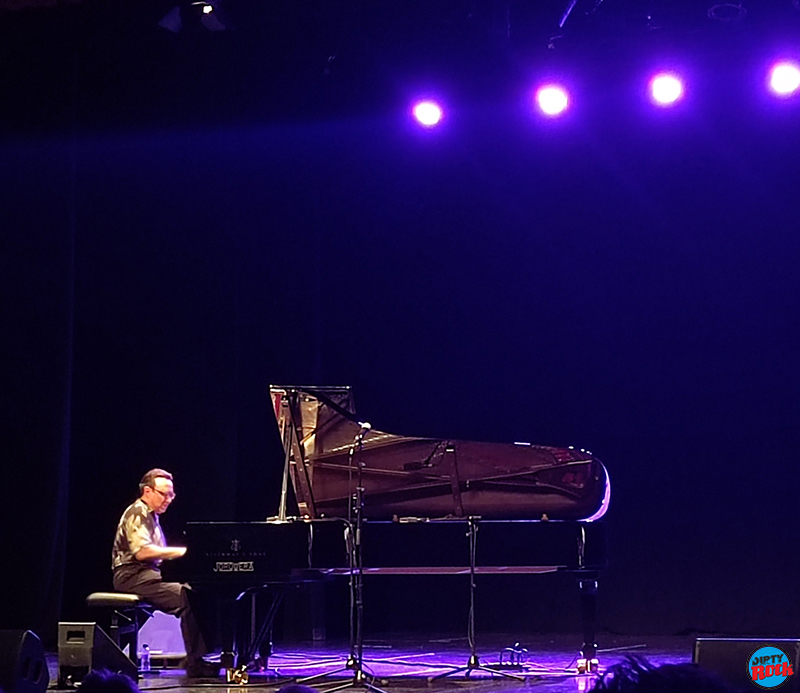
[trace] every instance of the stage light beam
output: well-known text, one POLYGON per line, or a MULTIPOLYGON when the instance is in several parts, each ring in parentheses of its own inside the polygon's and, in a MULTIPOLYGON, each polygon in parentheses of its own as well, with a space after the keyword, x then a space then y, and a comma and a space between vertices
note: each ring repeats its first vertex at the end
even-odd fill
POLYGON ((800 69, 797 64, 789 62, 781 62, 774 65, 770 71, 769 80, 769 86, 772 92, 779 96, 789 96, 795 93, 800 87, 800 69))
POLYGON ((683 83, 677 75, 669 73, 659 73, 652 78, 649 85, 650 98, 656 105, 663 106, 671 106, 678 102, 684 95, 684 88, 683 83))
POLYGON ((415 118, 420 125, 429 128, 434 127, 440 123, 444 115, 442 107, 437 103, 433 101, 421 101, 414 105, 412 112, 415 118))
POLYGON ((569 106, 569 93, 562 87, 555 84, 550 84, 542 86, 538 89, 535 96, 536 102, 539 108, 546 116, 553 117, 563 114, 569 106))

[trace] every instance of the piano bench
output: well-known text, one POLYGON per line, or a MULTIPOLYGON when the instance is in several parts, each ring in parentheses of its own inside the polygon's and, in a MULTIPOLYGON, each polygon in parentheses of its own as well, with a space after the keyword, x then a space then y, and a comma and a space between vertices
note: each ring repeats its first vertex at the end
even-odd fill
POLYGON ((153 607, 140 597, 134 594, 118 592, 94 592, 86 597, 86 603, 89 608, 103 609, 110 610, 110 619, 109 636, 121 650, 128 646, 128 655, 132 662, 138 666, 138 632, 141 627, 153 614, 153 607))

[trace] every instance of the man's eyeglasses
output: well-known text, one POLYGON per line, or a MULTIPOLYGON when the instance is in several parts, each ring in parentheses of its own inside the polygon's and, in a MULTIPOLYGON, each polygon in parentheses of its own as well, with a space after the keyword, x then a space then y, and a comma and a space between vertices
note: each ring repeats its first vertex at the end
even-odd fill
POLYGON ((155 488, 152 490, 158 493, 165 499, 174 500, 176 496, 177 495, 173 492, 165 492, 155 488))

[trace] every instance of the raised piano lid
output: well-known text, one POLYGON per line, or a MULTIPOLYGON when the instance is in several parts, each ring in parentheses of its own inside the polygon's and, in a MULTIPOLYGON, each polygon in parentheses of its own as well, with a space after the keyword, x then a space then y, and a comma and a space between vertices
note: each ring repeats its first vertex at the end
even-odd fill
POLYGON ((360 469, 366 518, 419 517, 432 518, 478 516, 495 519, 597 520, 606 512, 610 498, 608 471, 596 457, 583 450, 526 444, 508 444, 401 436, 372 429, 364 434, 361 449, 351 454, 356 438, 363 430, 356 417, 351 388, 345 387, 271 386, 271 398, 301 516, 311 517, 346 517, 360 469))

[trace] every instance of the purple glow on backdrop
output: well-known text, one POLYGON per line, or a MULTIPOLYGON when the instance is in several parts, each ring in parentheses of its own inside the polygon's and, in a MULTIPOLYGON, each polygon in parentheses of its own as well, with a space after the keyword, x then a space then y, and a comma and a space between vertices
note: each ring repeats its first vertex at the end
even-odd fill
POLYGON ((779 96, 789 96, 795 93, 800 85, 800 69, 796 63, 788 62, 783 61, 775 64, 770 71, 769 78, 769 86, 772 92, 779 96))
POLYGON ((569 96, 567 91, 561 86, 554 84, 548 84, 539 88, 536 93, 535 98, 539 109, 546 115, 552 117, 560 115, 566 110, 569 105, 569 96))
POLYGON ((662 106, 670 106, 676 103, 683 97, 684 89, 682 81, 677 75, 670 73, 659 73, 652 78, 649 84, 649 91, 651 100, 657 105, 662 106))
POLYGON ((433 127, 440 123, 444 115, 442 107, 437 103, 431 100, 427 100, 416 103, 411 111, 418 123, 428 128, 433 127))

